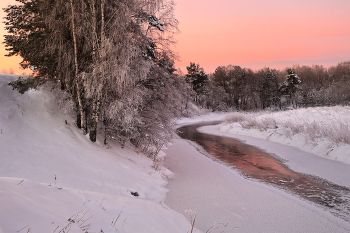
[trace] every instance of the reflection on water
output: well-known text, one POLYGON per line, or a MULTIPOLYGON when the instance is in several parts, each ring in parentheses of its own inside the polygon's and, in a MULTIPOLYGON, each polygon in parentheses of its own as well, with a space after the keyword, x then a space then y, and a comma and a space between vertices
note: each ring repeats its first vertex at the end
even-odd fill
POLYGON ((233 139, 229 138, 201 133, 195 129, 207 125, 213 125, 213 123, 202 123, 200 124, 185 126, 179 128, 179 136, 185 139, 193 141, 200 145, 211 155, 231 165, 240 171, 244 176, 256 179, 289 191, 308 200, 318 204, 329 210, 334 214, 350 222, 350 189, 346 187, 340 186, 323 179, 309 175, 298 173, 290 169, 280 161, 274 157, 254 147, 233 139))

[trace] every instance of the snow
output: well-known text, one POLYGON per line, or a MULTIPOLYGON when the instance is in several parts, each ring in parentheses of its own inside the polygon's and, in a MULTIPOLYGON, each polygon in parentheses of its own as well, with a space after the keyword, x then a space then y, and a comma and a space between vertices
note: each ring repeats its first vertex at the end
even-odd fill
POLYGON ((228 116, 232 113, 218 112, 211 112, 213 113, 208 113, 193 117, 183 118, 178 119, 177 118, 176 123, 179 128, 180 126, 192 124, 204 122, 219 121, 223 121, 226 119, 224 118, 228 116))
POLYGON ((244 135, 263 139, 298 148, 306 152, 312 153, 325 158, 342 162, 346 164, 350 164, 350 107, 346 106, 336 106, 334 107, 302 108, 300 109, 281 112, 256 114, 248 114, 244 117, 248 119, 241 122, 234 122, 220 125, 220 130, 226 132, 237 135, 244 135), (242 127, 245 124, 252 124, 253 121, 254 126, 242 127))
MULTIPOLYGON (((19 76, 0 74, 0 233, 15 232, 68 232, 73 233, 86 232, 177 232, 189 232, 191 228, 190 219, 195 217, 195 232, 273 232, 350 232, 350 223, 338 218, 318 207, 276 188, 244 178, 238 172, 203 155, 192 144, 180 139, 163 148, 158 157, 156 170, 152 161, 145 156, 138 153, 129 145, 122 149, 116 142, 104 147, 101 137, 93 144, 74 124, 74 118, 58 110, 50 96, 44 91, 31 90, 22 95, 6 84, 19 76), (163 162, 171 171, 161 166, 163 162)), ((303 143, 292 144, 297 138, 290 141, 288 146, 275 142, 253 129, 245 130, 237 128, 235 124, 203 127, 201 131, 238 138, 285 159, 288 166, 297 171, 319 176, 350 188, 350 172, 349 165, 300 150, 305 150, 303 143)), ((207 121, 223 121, 228 113, 213 113, 195 118, 179 119, 177 123, 181 125, 207 121)), ((333 151, 348 151, 346 144, 333 145, 333 151)))
POLYGON ((266 152, 274 155, 282 159, 288 167, 297 172, 304 173, 324 178, 332 182, 343 186, 350 187, 350 181, 348 178, 350 175, 350 168, 348 164, 345 164, 338 161, 330 160, 326 158, 310 153, 304 151, 297 147, 274 142, 264 139, 248 136, 229 133, 222 132, 221 129, 222 125, 218 125, 216 126, 207 126, 199 128, 199 131, 207 133, 229 137, 233 138, 238 139, 247 144, 253 145, 256 147, 261 149, 266 152))
POLYGON ((51 98, 46 92, 31 90, 22 95, 6 84, 18 78, 14 75, 0 74, 0 161, 0 233, 17 232, 68 232, 72 233, 85 232, 186 232, 192 227, 184 216, 172 210, 163 203, 167 190, 164 186, 167 182, 163 177, 166 172, 171 173, 163 169, 159 171, 154 170, 152 161, 145 156, 137 153, 131 147, 122 149, 118 144, 112 143, 107 147, 99 140, 95 143, 91 143, 75 125, 72 117, 59 111, 51 98), (134 196, 130 192, 137 192, 139 196, 134 196))
POLYGON ((223 225, 227 224, 226 232, 326 232, 349 232, 350 228, 350 224, 315 206, 283 191, 264 184, 246 179, 236 171, 222 164, 216 162, 200 153, 189 143, 178 138, 170 148, 166 150, 167 156, 165 164, 170 170, 174 172, 174 177, 166 186, 169 190, 164 204, 183 214, 188 208, 196 212, 195 226, 203 232, 205 232, 213 226, 219 228, 211 233, 224 231, 223 225))
MULTIPOLYGON (((168 149, 164 150, 167 154, 165 165, 175 174, 166 187, 169 189, 164 203, 182 214, 189 209, 196 211, 196 217, 195 226, 204 233, 209 229, 213 232, 256 232, 350 232, 350 223, 336 217, 323 209, 296 196, 268 185, 245 178, 236 171, 203 155, 200 148, 193 146, 193 143, 178 138, 168 149)), ((301 150, 294 146, 289 146, 255 137, 256 130, 246 130, 251 136, 240 135, 224 132, 225 124, 220 125, 200 127, 199 131, 238 139, 255 146, 284 159, 286 165, 295 171, 318 176, 340 185, 350 187, 349 177, 350 173, 349 165, 321 157, 301 150)), ((178 121, 179 125, 191 124, 198 122, 223 120, 227 114, 213 114, 209 116, 202 116, 190 119, 182 119, 178 121)))

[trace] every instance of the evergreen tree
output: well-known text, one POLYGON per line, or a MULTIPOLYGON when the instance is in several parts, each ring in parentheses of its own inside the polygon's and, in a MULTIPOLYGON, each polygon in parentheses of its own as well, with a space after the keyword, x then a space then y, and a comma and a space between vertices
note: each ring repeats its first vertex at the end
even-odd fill
POLYGON ((199 103, 200 102, 199 95, 203 94, 205 89, 205 85, 210 81, 209 74, 207 74, 205 73, 203 68, 198 64, 192 63, 192 62, 189 64, 191 65, 186 67, 188 72, 186 75, 186 81, 191 85, 193 89, 196 93, 195 102, 199 103))
POLYGON ((288 96, 292 103, 294 107, 297 107, 297 101, 295 97, 295 95, 298 89, 301 82, 297 74, 296 75, 294 69, 289 68, 285 71, 287 71, 288 75, 286 75, 286 79, 283 83, 279 88, 278 90, 280 94, 287 96, 288 96))

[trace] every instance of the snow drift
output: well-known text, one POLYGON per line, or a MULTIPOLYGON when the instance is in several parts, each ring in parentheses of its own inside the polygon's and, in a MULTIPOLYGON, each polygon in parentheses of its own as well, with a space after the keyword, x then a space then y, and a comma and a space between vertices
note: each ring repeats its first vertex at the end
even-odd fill
POLYGON ((111 143, 108 147, 102 145, 99 141, 91 143, 74 124, 74 120, 68 115, 59 111, 48 94, 42 91, 29 91, 22 95, 6 84, 16 79, 15 75, 0 74, 0 161, 0 233, 15 232, 68 232, 73 233, 88 232, 185 232, 192 228, 184 216, 168 208, 163 202, 167 190, 163 186, 167 183, 161 172, 155 171, 152 167, 152 161, 145 156, 127 148, 121 149, 119 145, 111 143))

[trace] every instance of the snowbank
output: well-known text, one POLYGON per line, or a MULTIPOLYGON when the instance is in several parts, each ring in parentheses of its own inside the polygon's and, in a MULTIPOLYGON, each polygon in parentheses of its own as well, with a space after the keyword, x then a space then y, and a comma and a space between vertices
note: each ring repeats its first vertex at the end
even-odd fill
POLYGON ((226 123, 221 124, 220 130, 227 133, 249 136, 263 139, 299 148, 304 151, 312 153, 323 157, 329 159, 342 162, 346 164, 350 164, 350 107, 334 106, 336 107, 305 108, 281 112, 270 112, 243 114, 245 113, 234 113, 226 118, 226 123))
MULTIPOLYGON (((174 177, 166 186, 169 190, 165 202, 168 206, 181 213, 190 210, 196 211, 195 227, 205 232, 217 233, 226 232, 242 233, 259 232, 281 232, 285 233, 308 232, 328 233, 333 232, 350 232, 350 224, 319 207, 287 192, 257 181, 247 179, 237 171, 223 164, 217 162, 202 154, 190 142, 180 139, 176 139, 166 152, 167 156, 164 164, 174 172, 174 177)), ((329 171, 330 175, 336 174, 338 179, 347 181, 349 176, 349 170, 347 165, 328 160, 328 165, 322 172, 329 171), (332 163, 347 167, 342 178, 338 176, 341 172, 334 172, 332 163)), ((296 164, 316 165, 311 159, 299 159, 296 164)), ((219 126, 200 128, 207 133, 223 133, 213 129, 219 126)), ((304 167, 295 170, 310 171, 310 166, 304 167)), ((313 156, 321 160, 326 160, 317 156, 313 156)), ((285 145, 283 149, 279 151, 286 151, 285 145)), ((293 157, 293 151, 289 154, 293 157)))
POLYGON ((205 122, 224 121, 226 118, 227 117, 233 113, 219 112, 214 112, 209 113, 205 113, 205 114, 192 117, 185 118, 181 118, 176 120, 176 123, 178 127, 182 126, 187 125, 204 122, 205 122))
MULTIPOLYGON (((246 178, 236 171, 225 165, 212 160, 210 156, 205 156, 198 151, 202 150, 196 147, 190 142, 180 139, 176 139, 166 152, 165 166, 174 172, 174 176, 166 186, 169 190, 165 202, 168 206, 181 213, 190 209, 196 212, 195 226, 204 232, 320 232, 350 232, 350 223, 340 219, 321 207, 302 199, 290 193, 272 186, 246 178)), ((244 129, 235 123, 210 126, 205 126, 198 129, 200 132, 235 138, 257 147, 282 159, 287 166, 297 172, 304 173, 322 178, 343 186, 350 187, 350 172, 349 165, 304 152, 297 148, 303 146, 301 139, 294 146, 273 142, 269 139, 274 135, 259 135, 264 132, 257 129, 244 129), (249 136, 239 135, 244 133, 249 136)), ((182 125, 202 122, 223 120, 227 113, 202 116, 179 120, 177 124, 182 125)), ((313 121, 317 118, 313 116, 309 116, 308 120, 313 121)), ((266 113, 260 113, 261 117, 266 113)), ((288 115, 288 111, 283 114, 288 115)))
POLYGON ((0 233, 17 232, 68 232, 72 233, 79 232, 186 232, 192 227, 184 216, 168 208, 163 202, 167 190, 163 186, 167 183, 160 172, 154 170, 152 160, 127 148, 121 149, 119 145, 111 143, 108 147, 104 146, 99 141, 93 144, 74 125, 74 119, 70 116, 58 111, 50 97, 42 91, 29 91, 22 95, 6 84, 19 76, 0 74, 0 81, 0 185, 0 233))

